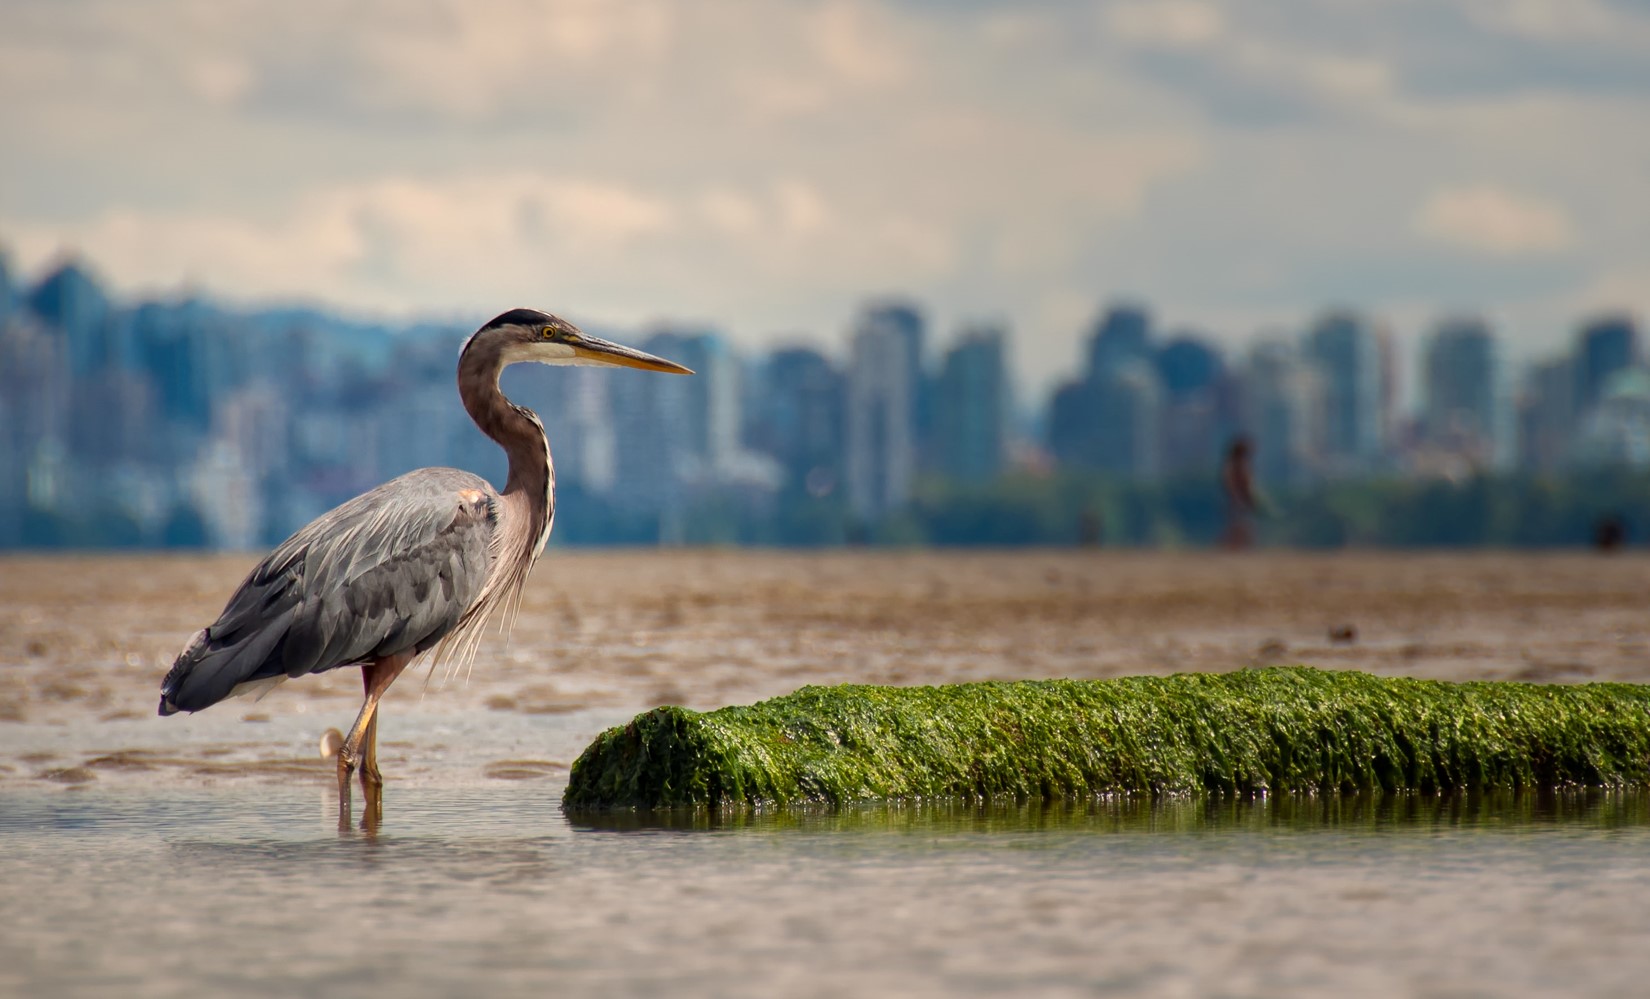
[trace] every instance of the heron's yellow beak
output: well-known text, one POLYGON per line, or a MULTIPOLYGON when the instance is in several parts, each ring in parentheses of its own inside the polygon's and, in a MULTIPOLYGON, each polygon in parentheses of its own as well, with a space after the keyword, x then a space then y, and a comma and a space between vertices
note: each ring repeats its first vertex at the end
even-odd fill
POLYGON ((575 357, 580 363, 634 368, 652 371, 677 374, 695 374, 691 369, 671 361, 628 347, 582 333, 576 341, 571 342, 575 357))

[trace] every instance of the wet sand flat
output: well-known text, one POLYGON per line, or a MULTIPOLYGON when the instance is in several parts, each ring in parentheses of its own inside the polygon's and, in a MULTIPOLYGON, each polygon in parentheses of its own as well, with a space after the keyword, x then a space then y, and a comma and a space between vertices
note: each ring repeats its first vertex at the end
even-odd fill
MULTIPOLYGON (((535 570, 510 642, 493 636, 462 676, 418 670, 402 678, 385 701, 384 739, 392 751, 412 757, 407 718, 444 719, 481 732, 453 756, 472 768, 523 775, 567 763, 572 746, 491 759, 487 729, 562 716, 613 721, 664 702, 705 709, 782 694, 803 685, 851 682, 903 684, 1227 670, 1265 663, 1296 663, 1434 678, 1549 681, 1650 680, 1650 557, 1565 554, 1263 553, 927 552, 551 551, 535 570)), ((141 781, 183 768, 202 778, 325 776, 312 748, 326 727, 346 728, 359 702, 359 672, 349 668, 284 684, 261 701, 233 699, 196 716, 155 719, 158 682, 191 633, 211 621, 255 557, 79 556, 0 558, 0 784, 45 779, 69 784, 107 778, 141 781)))
POLYGON ((1285 661, 1426 677, 1579 681, 1650 679, 1643 556, 1338 554, 551 552, 534 575, 511 643, 489 642, 467 676, 408 674, 389 692, 381 718, 385 820, 376 830, 340 826, 332 766, 316 752, 321 732, 349 724, 359 703, 359 671, 344 669, 188 716, 155 717, 159 680, 191 633, 211 620, 253 557, 0 558, 0 946, 0 995, 634 996, 1063 995, 1637 995, 1650 974, 1650 791, 1591 791, 1504 798, 1188 800, 871 806, 664 819, 629 813, 566 815, 558 805, 571 760, 596 733, 660 702, 704 708, 759 699, 814 682, 918 683, 1231 669, 1285 661))

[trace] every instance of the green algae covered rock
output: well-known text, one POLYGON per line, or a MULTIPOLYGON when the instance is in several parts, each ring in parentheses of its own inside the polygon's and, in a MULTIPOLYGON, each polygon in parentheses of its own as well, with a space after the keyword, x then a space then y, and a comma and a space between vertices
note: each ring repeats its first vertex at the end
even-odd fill
POLYGON ((1650 687, 1631 684, 1537 685, 1509 682, 1441 682, 1282 666, 1220 674, 1190 673, 1164 677, 976 683, 909 688, 857 685, 806 688, 765 702, 702 713, 678 707, 660 707, 600 735, 575 762, 563 803, 569 807, 656 807, 931 798, 1048 798, 1110 794, 1244 793, 1293 791, 1440 790, 1650 783, 1650 687))

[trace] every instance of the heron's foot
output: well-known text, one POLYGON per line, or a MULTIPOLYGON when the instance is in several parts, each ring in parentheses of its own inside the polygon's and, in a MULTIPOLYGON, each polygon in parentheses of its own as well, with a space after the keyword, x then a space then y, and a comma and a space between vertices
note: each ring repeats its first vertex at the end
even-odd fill
POLYGON ((337 769, 339 798, 338 826, 340 833, 352 832, 352 800, 351 787, 352 779, 358 770, 364 800, 360 828, 367 833, 375 833, 381 823, 382 809, 382 776, 373 760, 358 761, 352 754, 341 750, 337 769))
POLYGON ((364 800, 360 826, 361 830, 369 834, 376 833, 382 819, 382 783, 367 784, 366 775, 363 771, 363 794, 364 800))
POLYGON ((338 786, 338 825, 340 832, 346 832, 350 829, 352 808, 350 787, 353 765, 347 758, 343 752, 339 752, 337 768, 338 786))

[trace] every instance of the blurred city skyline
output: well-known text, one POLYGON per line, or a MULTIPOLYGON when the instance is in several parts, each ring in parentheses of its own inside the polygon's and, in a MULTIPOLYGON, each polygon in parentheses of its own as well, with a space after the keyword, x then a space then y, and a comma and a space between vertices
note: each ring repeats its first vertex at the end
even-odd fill
MULTIPOLYGON (((1210 544, 1223 516, 1216 467, 1242 438, 1261 487, 1286 495, 1289 512, 1262 532, 1270 544, 1574 544, 1591 522, 1650 523, 1650 368, 1636 317, 1621 312, 1584 317, 1562 349, 1534 364, 1509 363, 1497 328, 1474 316, 1445 317, 1431 328, 1412 368, 1377 317, 1351 310, 1322 310, 1292 330, 1230 350, 1203 336, 1162 326, 1147 305, 1101 304, 1079 334, 1087 349, 1052 391, 1016 403, 1011 374, 1016 332, 1007 322, 972 322, 944 338, 925 304, 910 298, 865 298, 834 343, 741 350, 714 326, 594 329, 690 366, 694 378, 655 380, 587 369, 509 370, 500 383, 509 396, 541 413, 555 457, 567 543, 1045 543, 1210 544), (1401 408, 1398 387, 1412 380, 1421 406, 1401 408)), ((414 467, 452 464, 500 480, 504 456, 474 428, 453 394, 455 351, 476 323, 372 324, 316 309, 242 310, 208 298, 119 299, 83 264, 69 262, 31 281, 18 281, 0 254, 0 547, 203 546, 244 549, 274 542, 333 505, 414 467)))
POLYGON ((1481 317, 1520 364, 1565 352, 1588 317, 1650 312, 1650 13, 1606 0, 1252 6, 1179 0, 1069 4, 518 2, 348 5, 17 0, 0 8, 0 239, 30 282, 68 252, 83 252, 121 298, 152 297, 182 287, 234 303, 299 301, 397 322, 420 316, 461 325, 513 305, 545 306, 597 327, 715 327, 743 351, 838 342, 868 295, 898 294, 923 304, 936 346, 970 322, 1013 327, 1012 367, 1022 397, 1040 398, 1080 365, 1097 308, 1108 301, 1150 304, 1159 329, 1211 339, 1235 355, 1263 331, 1294 336, 1328 308, 1348 308, 1387 327, 1412 371, 1438 322, 1481 317))

